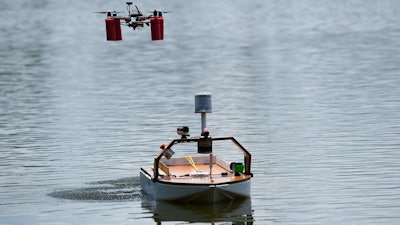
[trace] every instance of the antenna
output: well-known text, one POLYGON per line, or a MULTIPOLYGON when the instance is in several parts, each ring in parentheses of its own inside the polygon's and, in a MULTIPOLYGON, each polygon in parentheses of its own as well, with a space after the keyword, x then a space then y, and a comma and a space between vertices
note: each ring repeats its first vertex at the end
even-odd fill
POLYGON ((127 6, 128 14, 130 15, 131 14, 130 7, 133 3, 131 2, 126 2, 127 6))

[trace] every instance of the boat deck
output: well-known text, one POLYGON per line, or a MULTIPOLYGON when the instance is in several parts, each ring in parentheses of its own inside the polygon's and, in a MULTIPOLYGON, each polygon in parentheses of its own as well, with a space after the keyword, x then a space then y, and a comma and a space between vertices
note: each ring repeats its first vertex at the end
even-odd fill
MULTIPOLYGON (((210 174, 210 163, 205 163, 198 159, 196 159, 196 169, 191 165, 187 163, 183 160, 178 160, 170 162, 168 161, 160 162, 159 169, 159 177, 157 181, 167 183, 185 184, 204 185, 213 185, 233 183, 248 180, 251 178, 251 175, 240 174, 235 176, 229 168, 228 164, 224 161, 219 160, 215 160, 216 162, 212 164, 211 175, 210 174)), ((153 179, 154 177, 153 175, 154 171, 153 167, 142 167, 141 169, 146 173, 153 179)))

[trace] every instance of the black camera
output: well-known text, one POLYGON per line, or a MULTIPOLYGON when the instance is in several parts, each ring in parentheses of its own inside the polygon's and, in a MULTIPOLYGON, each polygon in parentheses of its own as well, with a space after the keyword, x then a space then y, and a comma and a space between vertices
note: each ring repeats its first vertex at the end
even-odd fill
POLYGON ((185 137, 190 136, 189 131, 189 127, 185 126, 180 126, 182 127, 178 127, 177 129, 177 133, 179 136, 180 134, 182 138, 187 138, 185 137))

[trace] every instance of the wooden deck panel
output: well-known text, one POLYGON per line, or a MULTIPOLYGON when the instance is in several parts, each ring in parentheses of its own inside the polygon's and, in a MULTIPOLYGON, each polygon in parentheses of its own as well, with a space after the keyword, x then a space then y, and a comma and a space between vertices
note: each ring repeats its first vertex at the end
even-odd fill
MULTIPOLYGON (((176 165, 172 166, 169 166, 169 170, 171 175, 174 175, 178 177, 182 176, 187 175, 195 171, 195 167, 194 169, 191 165, 176 165)), ((228 171, 217 164, 214 163, 212 167, 212 173, 215 174, 220 174, 223 172, 230 172, 228 171)), ((196 166, 199 170, 200 171, 209 173, 210 169, 210 168, 209 164, 199 164, 201 165, 196 165, 196 166)))

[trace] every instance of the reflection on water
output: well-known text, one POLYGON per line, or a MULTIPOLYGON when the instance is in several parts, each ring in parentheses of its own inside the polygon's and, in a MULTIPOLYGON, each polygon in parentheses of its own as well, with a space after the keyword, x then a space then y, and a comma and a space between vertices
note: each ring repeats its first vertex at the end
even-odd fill
POLYGON ((142 206, 154 213, 154 221, 158 224, 163 224, 163 222, 174 221, 174 222, 183 221, 192 223, 197 222, 205 223, 226 222, 231 222, 231 224, 245 224, 249 225, 253 224, 253 214, 251 206, 251 199, 249 198, 224 202, 220 202, 207 204, 194 203, 170 202, 156 201, 147 197, 142 199, 142 206))

